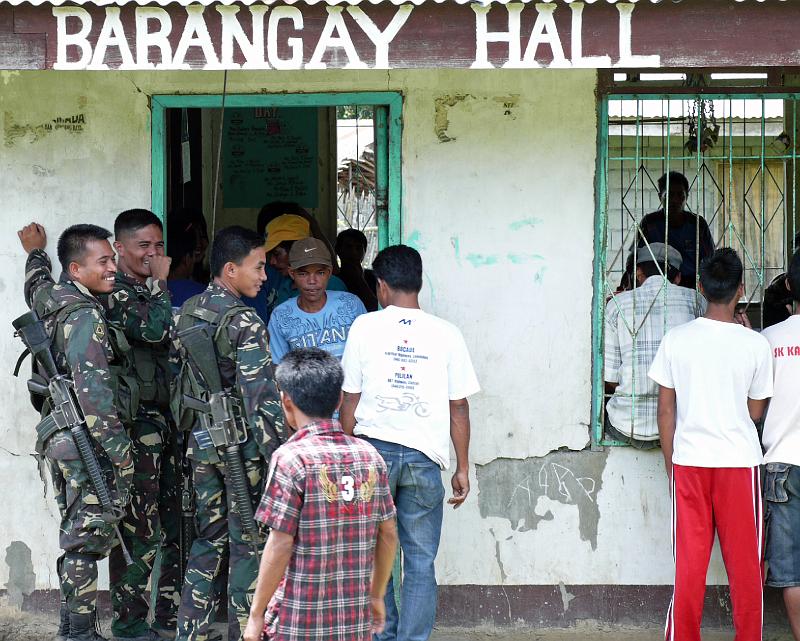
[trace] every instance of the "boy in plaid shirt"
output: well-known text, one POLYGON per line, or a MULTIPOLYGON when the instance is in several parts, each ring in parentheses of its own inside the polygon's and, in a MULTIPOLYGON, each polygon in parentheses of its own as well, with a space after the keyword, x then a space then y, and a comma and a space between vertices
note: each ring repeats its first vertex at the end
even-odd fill
POLYGON ((395 514, 384 460, 373 447, 361 439, 345 435, 339 423, 331 418, 341 403, 343 372, 337 358, 318 348, 303 348, 288 353, 275 373, 288 426, 296 432, 272 457, 268 482, 255 519, 271 529, 262 558, 248 624, 244 634, 245 641, 274 640, 288 641, 313 640, 368 641, 373 633, 382 631, 385 620, 384 597, 397 546, 395 514))

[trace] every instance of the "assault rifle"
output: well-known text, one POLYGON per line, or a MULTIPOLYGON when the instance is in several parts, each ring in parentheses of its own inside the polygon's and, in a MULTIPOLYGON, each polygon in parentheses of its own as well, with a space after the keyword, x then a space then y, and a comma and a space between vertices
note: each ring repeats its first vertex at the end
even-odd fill
POLYGON ((181 489, 179 502, 180 516, 180 531, 179 535, 181 586, 185 578, 191 546, 195 538, 195 501, 191 467, 186 456, 186 440, 183 433, 176 430, 176 435, 174 439, 176 464, 180 472, 181 482, 181 489))
POLYGON ((102 511, 101 517, 105 522, 112 524, 127 565, 131 566, 134 562, 123 540, 118 524, 123 516, 122 507, 113 501, 101 466, 96 456, 83 414, 74 389, 74 382, 58 372, 51 350, 51 341, 42 322, 34 311, 30 311, 12 321, 16 336, 20 337, 43 371, 44 377, 36 375, 27 383, 30 392, 50 399, 52 410, 36 427, 39 442, 43 444, 47 439, 58 431, 69 430, 98 499, 102 511))
POLYGON ((212 325, 201 323, 178 332, 178 337, 186 352, 191 367, 200 374, 208 393, 207 401, 184 394, 182 400, 184 407, 193 410, 199 415, 202 429, 194 432, 199 446, 204 449, 214 447, 223 452, 226 467, 225 480, 227 488, 234 500, 242 522, 243 531, 248 537, 256 556, 260 558, 259 535, 240 448, 247 438, 247 428, 242 419, 242 411, 238 400, 230 392, 223 389, 216 357, 216 349, 211 333, 212 325))

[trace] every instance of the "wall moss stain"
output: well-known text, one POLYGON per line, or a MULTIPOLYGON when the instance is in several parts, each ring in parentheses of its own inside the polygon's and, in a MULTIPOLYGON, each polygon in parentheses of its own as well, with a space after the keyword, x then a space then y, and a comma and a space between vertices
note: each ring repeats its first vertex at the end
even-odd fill
POLYGON ((541 496, 566 505, 575 505, 578 511, 580 539, 588 542, 596 550, 600 515, 597 497, 603 485, 603 473, 607 464, 608 451, 599 452, 558 450, 541 457, 533 457, 521 460, 511 459, 496 459, 485 465, 476 465, 476 472, 479 488, 479 509, 482 518, 491 517, 507 518, 510 522, 512 529, 524 532, 537 529, 540 522, 555 519, 550 509, 543 513, 537 512, 537 505, 541 496))

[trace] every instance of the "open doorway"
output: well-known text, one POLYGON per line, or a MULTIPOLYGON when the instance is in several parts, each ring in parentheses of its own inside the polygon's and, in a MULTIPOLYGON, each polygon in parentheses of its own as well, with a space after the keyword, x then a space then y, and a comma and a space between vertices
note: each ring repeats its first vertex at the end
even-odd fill
POLYGON ((333 247, 338 233, 353 228, 364 234, 367 244, 363 266, 368 266, 379 248, 400 241, 400 115, 402 102, 399 93, 375 93, 270 95, 162 96, 153 97, 152 207, 165 223, 168 239, 184 232, 174 226, 185 227, 186 209, 201 217, 208 240, 220 229, 234 223, 258 231, 258 215, 264 205, 277 202, 296 205, 310 214, 318 228, 333 247))

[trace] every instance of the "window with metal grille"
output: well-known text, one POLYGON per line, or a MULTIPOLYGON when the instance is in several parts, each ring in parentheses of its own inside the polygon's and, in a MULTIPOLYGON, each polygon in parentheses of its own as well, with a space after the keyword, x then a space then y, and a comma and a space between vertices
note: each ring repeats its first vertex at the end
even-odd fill
POLYGON ((612 94, 602 98, 600 106, 594 289, 592 442, 594 446, 631 444, 640 447, 652 446, 657 438, 655 385, 646 376, 662 336, 673 326, 703 313, 704 301, 694 287, 699 262, 715 248, 733 247, 743 261, 745 293, 739 307, 756 330, 789 316, 791 306, 782 278, 794 245, 796 226, 796 159, 797 103, 800 93, 713 93, 706 89, 696 93, 612 94), (659 250, 657 242, 674 247, 681 259, 678 279, 665 252, 659 250))

